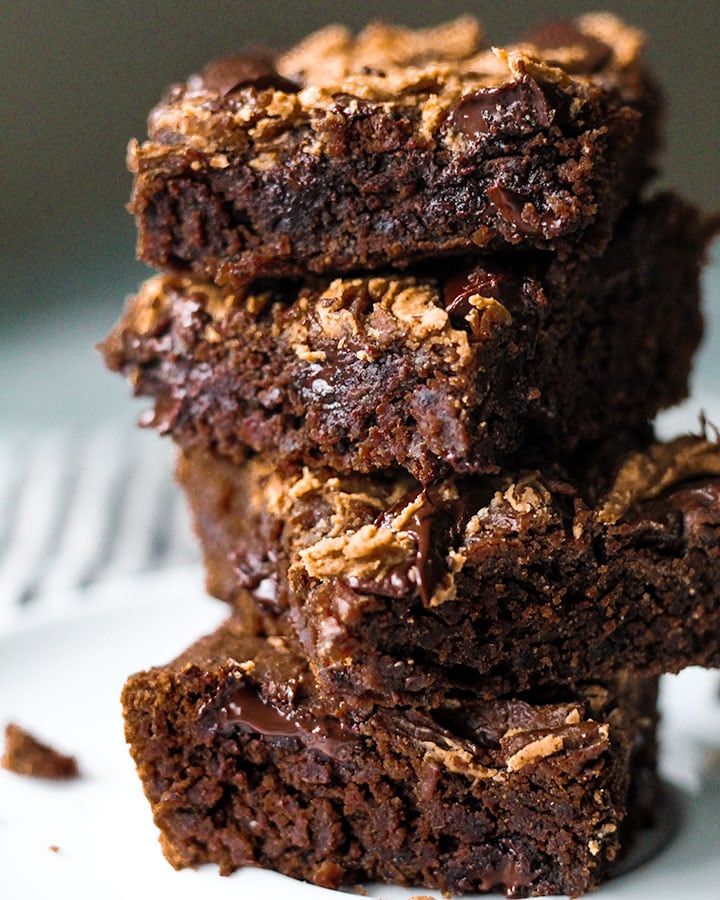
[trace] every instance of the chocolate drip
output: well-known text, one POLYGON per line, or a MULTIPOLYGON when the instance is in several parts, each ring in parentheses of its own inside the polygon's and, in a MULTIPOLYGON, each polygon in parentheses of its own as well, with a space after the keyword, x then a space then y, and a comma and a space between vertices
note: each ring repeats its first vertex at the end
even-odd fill
POLYGON ((246 683, 238 683, 222 693, 218 698, 203 705, 199 712, 200 724, 207 738, 213 738, 218 732, 226 733, 238 728, 259 734, 269 738, 294 738, 302 742, 307 748, 330 758, 340 760, 348 756, 359 739, 337 720, 330 717, 313 718, 311 725, 301 717, 296 718, 281 711, 263 699, 254 688, 246 683))
POLYGON ((453 115, 454 126, 469 139, 493 135, 501 131, 509 136, 520 136, 549 127, 554 122, 564 100, 556 89, 547 84, 541 84, 527 74, 517 81, 497 87, 482 88, 461 98, 453 115))
POLYGON ((429 602, 436 588, 443 578, 446 567, 437 542, 432 539, 433 524, 439 510, 428 491, 418 488, 407 494, 377 518, 375 524, 379 527, 389 528, 392 521, 408 506, 422 496, 421 503, 409 518, 403 529, 410 535, 416 545, 416 551, 414 556, 395 565, 378 578, 366 579, 350 576, 345 580, 352 589, 362 593, 373 593, 382 596, 397 598, 418 592, 425 603, 429 602))
POLYGON ((404 529, 414 541, 417 547, 415 560, 417 575, 417 587, 424 604, 429 602, 435 590, 442 580, 446 570, 444 558, 439 551, 437 542, 433 541, 432 526, 441 508, 436 505, 431 491, 426 489, 412 493, 399 509, 395 506, 386 512, 382 519, 390 522, 405 506, 422 496, 422 502, 412 514, 404 529))
POLYGON ((482 875, 479 879, 477 889, 481 891, 490 891, 496 888, 505 888, 509 895, 518 889, 530 886, 537 879, 538 872, 531 864, 526 854, 516 851, 511 847, 504 853, 498 853, 496 861, 483 867, 482 875))
POLYGON ((206 67, 202 73, 202 84, 205 89, 215 91, 222 97, 245 87, 252 87, 258 90, 271 89, 282 91, 286 93, 296 93, 301 89, 300 85, 281 76, 277 71, 269 58, 259 55, 247 54, 229 57, 217 61, 206 67))

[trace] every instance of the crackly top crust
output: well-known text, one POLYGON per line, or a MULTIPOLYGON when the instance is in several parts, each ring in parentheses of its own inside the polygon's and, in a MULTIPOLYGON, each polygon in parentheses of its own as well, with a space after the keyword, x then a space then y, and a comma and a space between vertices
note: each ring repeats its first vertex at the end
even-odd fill
MULTIPOLYGON (((463 127, 462 100, 479 90, 511 84, 530 86, 540 80, 576 103, 599 92, 615 93, 621 104, 636 105, 647 91, 642 34, 608 13, 582 16, 573 22, 541 30, 531 39, 501 48, 483 47, 481 28, 474 19, 465 18, 427 30, 417 31, 374 23, 354 38, 348 30, 334 24, 312 35, 294 49, 271 60, 246 57, 222 61, 170 90, 164 101, 152 111, 149 121, 149 141, 141 146, 132 141, 128 159, 132 170, 176 152, 178 144, 213 156, 209 163, 220 170, 229 164, 224 152, 254 147, 253 166, 260 169, 272 163, 273 152, 281 150, 292 131, 329 111, 341 100, 348 104, 368 103, 385 113, 401 112, 415 122, 418 141, 435 141, 440 148, 461 149, 478 136, 463 127)), ((309 129, 304 153, 319 154, 332 139, 332 133, 309 129)), ((503 112, 491 104, 481 114, 489 131, 505 116, 513 117, 511 108, 503 112)), ((549 108, 545 112, 551 121, 555 112, 549 108)), ((532 102, 545 105, 538 95, 532 102)))
POLYGON ((644 65, 641 34, 609 15, 594 15, 540 29, 527 39, 498 49, 482 46, 478 24, 466 19, 420 33, 376 24, 355 37, 338 25, 323 30, 284 55, 250 53, 218 61, 171 90, 149 117, 149 141, 130 144, 128 162, 135 177, 129 210, 137 217, 139 256, 157 268, 194 271, 221 284, 240 286, 260 277, 302 277, 308 272, 331 274, 409 264, 423 258, 523 246, 566 253, 579 246, 588 257, 602 252, 622 211, 652 175, 660 136, 661 95, 644 65))
POLYGON ((717 440, 708 440, 688 434, 666 444, 654 444, 645 452, 631 454, 622 465, 598 514, 599 521, 614 525, 634 504, 654 499, 682 482, 705 476, 720 476, 720 448, 717 440))
POLYGON ((471 555, 474 541, 500 522, 523 521, 523 529, 541 529, 562 514, 554 497, 576 497, 581 506, 575 513, 575 528, 591 528, 594 516, 603 525, 614 524, 631 508, 695 478, 720 476, 720 442, 697 436, 685 436, 628 457, 593 512, 591 485, 586 498, 557 473, 535 471, 460 481, 454 478, 420 490, 410 478, 398 479, 321 477, 306 470, 301 477, 284 478, 262 458, 249 461, 248 482, 255 487, 248 499, 253 510, 266 509, 289 528, 289 580, 339 578, 362 589, 384 589, 402 584, 405 591, 417 591, 428 606, 436 606, 455 597, 455 579, 471 555), (313 509, 312 528, 308 528, 307 508, 313 509), (442 539, 433 540, 434 528, 442 532, 442 539))
MULTIPOLYGON (((379 275, 371 278, 338 278, 324 284, 308 282, 292 298, 298 313, 286 324, 284 337, 299 359, 309 363, 325 361, 325 351, 313 348, 318 342, 329 341, 341 346, 360 330, 360 324, 379 350, 398 340, 413 351, 440 343, 451 347, 458 367, 467 365, 471 355, 467 331, 453 326, 452 315, 444 308, 440 288, 434 280, 398 275, 379 275), (365 298, 368 308, 360 323, 358 312, 353 312, 353 298, 365 298)), ((222 289, 211 283, 200 282, 188 276, 158 275, 147 280, 129 303, 120 330, 116 330, 103 346, 106 353, 121 352, 122 333, 131 333, 139 337, 152 335, 170 313, 175 297, 195 297, 209 319, 201 338, 211 344, 222 340, 217 329, 226 325, 236 311, 243 309, 254 316, 283 295, 260 287, 242 291, 222 289)), ((512 320, 511 313, 497 299, 476 293, 469 295, 465 314, 455 318, 465 323, 477 339, 488 338, 493 325, 499 326, 512 320)))

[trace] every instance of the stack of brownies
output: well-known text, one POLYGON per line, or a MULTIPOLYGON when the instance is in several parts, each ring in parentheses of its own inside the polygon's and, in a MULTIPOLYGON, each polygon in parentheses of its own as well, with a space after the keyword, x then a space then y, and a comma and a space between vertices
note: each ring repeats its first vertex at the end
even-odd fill
POLYGON ((328 887, 372 879, 460 892, 504 889, 509 896, 584 892, 609 874, 652 804, 658 674, 720 661, 720 446, 703 435, 654 444, 650 422, 658 410, 683 399, 701 330, 697 277, 710 226, 672 193, 644 199, 659 143, 660 98, 643 64, 641 35, 607 14, 546 27, 506 49, 488 48, 472 18, 420 32, 373 24, 356 37, 333 25, 279 57, 249 55, 222 60, 171 91, 150 117, 150 140, 129 150, 141 257, 162 271, 143 286, 102 348, 107 362, 155 402, 147 423, 172 436, 179 447, 178 478, 188 497, 206 561, 208 591, 233 606, 231 619, 168 665, 132 676, 124 692, 127 736, 170 863, 179 868, 214 861, 223 873, 256 864, 328 887))

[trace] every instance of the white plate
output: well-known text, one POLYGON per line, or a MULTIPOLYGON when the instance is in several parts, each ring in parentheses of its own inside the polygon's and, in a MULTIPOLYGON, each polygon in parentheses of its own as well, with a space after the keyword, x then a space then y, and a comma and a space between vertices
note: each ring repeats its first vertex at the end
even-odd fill
MULTIPOLYGON (((168 897, 179 900, 251 897, 322 898, 334 893, 257 869, 243 869, 229 878, 220 878, 214 866, 177 873, 163 860, 152 821, 124 743, 118 696, 129 672, 166 661, 223 618, 225 607, 204 597, 200 572, 194 569, 148 575, 107 584, 76 598, 75 611, 41 621, 28 619, 0 637, 0 724, 15 720, 59 748, 78 755, 84 778, 67 784, 46 783, 0 771, 0 896, 5 900, 63 900, 168 897)), ((618 900, 718 900, 720 880, 720 708, 717 673, 691 670, 666 682, 663 767, 682 813, 674 840, 649 862, 609 883, 593 896, 618 900)), ((370 885, 369 897, 407 898, 420 892, 370 885)))

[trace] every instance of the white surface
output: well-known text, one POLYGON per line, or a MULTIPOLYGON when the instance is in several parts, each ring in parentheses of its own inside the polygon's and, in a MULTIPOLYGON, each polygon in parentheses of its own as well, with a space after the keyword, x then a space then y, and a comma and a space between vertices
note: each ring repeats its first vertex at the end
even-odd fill
MULTIPOLYGON (((54 615, 31 615, 0 636, 0 723, 16 721, 60 749, 77 755, 84 775, 80 780, 64 784, 46 783, 0 771, 0 896, 5 900, 74 900, 101 897, 105 900, 166 896, 178 900, 251 897, 315 898, 330 897, 334 893, 269 873, 245 868, 229 878, 219 878, 214 867, 175 873, 162 858, 152 820, 123 740, 119 693, 129 672, 168 660, 201 634, 212 630, 225 614, 224 606, 203 596, 201 572, 192 568, 109 582, 77 597, 72 611, 54 615)), ((717 673, 692 670, 666 681, 663 770, 675 785, 684 816, 673 842, 654 860, 604 886, 594 897, 619 900, 717 900, 720 881, 720 705, 717 673)), ((372 897, 404 898, 428 893, 373 885, 367 891, 372 897)))

